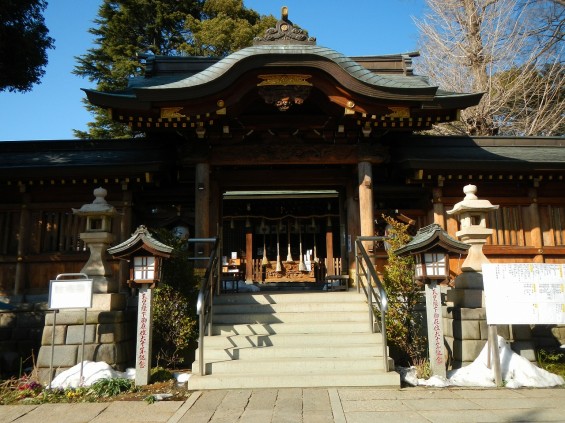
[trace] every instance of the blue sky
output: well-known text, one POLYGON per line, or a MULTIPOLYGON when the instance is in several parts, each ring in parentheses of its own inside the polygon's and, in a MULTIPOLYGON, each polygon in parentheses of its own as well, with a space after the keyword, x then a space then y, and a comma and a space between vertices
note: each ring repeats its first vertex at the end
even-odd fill
MULTIPOLYGON (((0 141, 73 139, 73 129, 85 130, 91 116, 84 108, 81 101, 84 95, 80 88, 94 88, 88 80, 72 75, 76 57, 85 53, 92 45, 92 36, 87 32, 96 16, 101 0, 49 0, 45 15, 46 24, 55 42, 55 50, 49 50, 49 63, 41 83, 27 93, 0 92, 0 141)), ((417 31, 411 17, 422 17, 424 0, 353 0, 349 3, 342 0, 244 0, 245 6, 254 9, 262 14, 273 14, 278 19, 282 5, 288 6, 290 20, 308 31, 310 35, 316 37, 319 45, 331 48, 346 55, 394 54, 417 50, 417 31)))

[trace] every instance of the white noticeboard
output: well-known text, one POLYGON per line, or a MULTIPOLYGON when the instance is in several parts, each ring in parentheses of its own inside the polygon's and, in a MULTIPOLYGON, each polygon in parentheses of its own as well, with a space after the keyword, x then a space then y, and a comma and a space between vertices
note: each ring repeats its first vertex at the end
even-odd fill
POLYGON ((483 264, 482 269, 484 285, 487 322, 489 325, 504 324, 565 324, 565 286, 564 265, 558 264, 526 263, 496 264, 483 264))
POLYGON ((49 299, 48 305, 49 309, 89 308, 92 308, 93 288, 93 279, 57 279, 59 280, 50 280, 49 299))

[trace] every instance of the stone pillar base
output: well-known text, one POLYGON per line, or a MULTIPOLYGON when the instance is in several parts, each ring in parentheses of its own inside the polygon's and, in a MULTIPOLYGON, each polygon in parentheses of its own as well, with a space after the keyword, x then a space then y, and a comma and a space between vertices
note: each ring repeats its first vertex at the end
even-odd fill
POLYGON ((453 304, 455 307, 474 308, 485 308, 484 291, 480 289, 461 289, 455 288, 447 291, 446 301, 453 304))
MULTIPOLYGON (((135 355, 135 349, 136 317, 135 312, 116 310, 109 311, 93 310, 87 312, 84 354, 84 360, 93 361, 104 361, 118 370, 123 371, 127 367, 132 365, 135 355)), ((84 310, 65 310, 57 313, 53 353, 53 377, 79 363, 82 358, 82 347, 84 327, 84 310)), ((38 376, 41 383, 48 383, 52 349, 53 329, 53 311, 46 315, 41 345, 37 361, 38 376)), ((121 300, 114 294, 103 294, 94 301, 102 302, 107 305, 116 306, 121 300)), ((126 298, 122 296, 124 303, 126 298)))
MULTIPOLYGON (((453 369, 460 368, 472 363, 479 355, 488 340, 488 326, 486 320, 486 308, 449 307, 443 307, 444 327, 444 337, 447 345, 449 361, 448 368, 453 369)), ((536 362, 533 342, 529 325, 497 325, 498 335, 511 342, 511 346, 514 351, 532 362, 536 362)))

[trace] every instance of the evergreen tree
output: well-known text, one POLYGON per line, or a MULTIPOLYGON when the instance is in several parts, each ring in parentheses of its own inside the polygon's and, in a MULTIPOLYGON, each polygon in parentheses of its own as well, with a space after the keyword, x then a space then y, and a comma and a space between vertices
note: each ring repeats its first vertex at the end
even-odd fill
POLYGON ((11 92, 17 91, 22 92, 30 91, 33 85, 39 83, 45 72, 44 68, 48 64, 47 50, 53 48, 54 39, 48 36, 49 32, 44 22, 43 13, 47 5, 46 0, 3 0, 0 9, 0 92, 7 90, 11 92))
MULTIPOLYGON (((244 7, 242 0, 185 0, 181 1, 161 0, 103 0, 95 22, 96 26, 88 31, 95 36, 96 46, 78 58, 74 73, 96 83, 96 90, 113 91, 126 88, 129 78, 143 73, 138 57, 145 54, 174 56, 184 54, 210 56, 223 56, 240 48, 251 44, 253 37, 275 22, 273 17, 262 17, 254 11, 244 7)), ((104 110, 86 103, 86 108, 94 114, 95 120, 88 124, 88 131, 73 131, 78 138, 118 138, 135 136, 127 126, 112 121, 104 110)))

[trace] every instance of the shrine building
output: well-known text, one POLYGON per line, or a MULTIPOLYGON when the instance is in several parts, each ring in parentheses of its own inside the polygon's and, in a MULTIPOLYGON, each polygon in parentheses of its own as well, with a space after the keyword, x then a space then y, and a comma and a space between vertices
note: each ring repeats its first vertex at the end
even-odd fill
MULTIPOLYGON (((501 207, 489 213, 487 226, 495 231, 483 250, 492 262, 565 263, 565 146, 563 138, 439 136, 421 134, 436 124, 458 120, 460 111, 478 104, 482 93, 451 93, 429 83, 427 78, 414 73, 412 61, 419 53, 349 57, 323 46, 284 16, 250 46, 223 58, 144 56, 144 74, 131 79, 126 90, 111 92, 84 89, 90 104, 106 109, 114 122, 126 124, 139 136, 130 139, 0 142, 0 295, 15 303, 42 302, 55 275, 79 271, 89 256, 79 235, 84 229, 84 219, 71 210, 91 201, 93 190, 101 186, 108 191, 106 199, 116 210, 111 229, 115 245, 127 239, 139 225, 168 229, 197 238, 220 237, 222 244, 223 270, 226 275, 255 285, 322 283, 327 275, 355 276, 354 242, 360 236, 384 235, 386 223, 382 216, 391 216, 411 225, 413 231, 435 222, 455 238, 458 221, 445 212, 462 199, 464 185, 477 184, 479 196, 501 207)), ((126 291, 127 267, 110 258, 112 273, 126 291)), ((386 261, 385 245, 377 243, 371 250, 379 272, 386 261)), ((460 257, 450 257, 451 279, 460 273, 460 257)))

